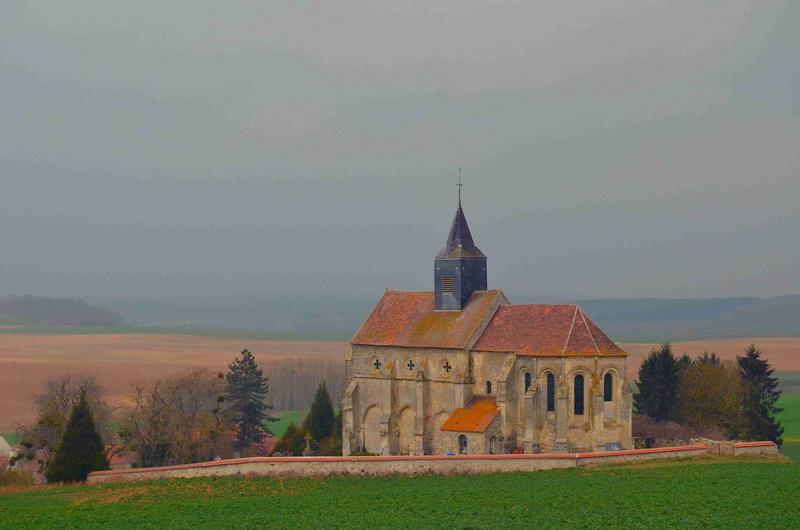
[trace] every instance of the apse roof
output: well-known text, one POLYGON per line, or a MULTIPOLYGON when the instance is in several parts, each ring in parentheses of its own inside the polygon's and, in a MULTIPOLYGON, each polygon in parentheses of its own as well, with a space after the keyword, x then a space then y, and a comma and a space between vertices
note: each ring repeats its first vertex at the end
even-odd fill
POLYGON ((575 304, 531 304, 500 306, 472 349, 478 351, 514 353, 518 355, 547 356, 626 356, 627 354, 602 332, 596 324, 575 304))

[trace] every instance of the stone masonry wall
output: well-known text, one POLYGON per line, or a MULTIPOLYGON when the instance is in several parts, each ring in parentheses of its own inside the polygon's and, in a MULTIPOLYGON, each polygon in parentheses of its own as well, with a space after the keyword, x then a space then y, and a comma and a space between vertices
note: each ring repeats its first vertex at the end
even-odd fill
MULTIPOLYGON (((217 476, 254 475, 279 478, 296 477, 365 476, 417 475, 438 474, 479 474, 505 472, 526 472, 550 469, 633 462, 645 460, 681 458, 708 455, 708 448, 705 444, 677 447, 609 452, 507 455, 448 456, 323 457, 291 457, 279 458, 263 457, 217 461, 166 467, 103 471, 90 473, 88 483, 217 476)), ((735 443, 735 454, 777 455, 777 446, 770 442, 735 443)))

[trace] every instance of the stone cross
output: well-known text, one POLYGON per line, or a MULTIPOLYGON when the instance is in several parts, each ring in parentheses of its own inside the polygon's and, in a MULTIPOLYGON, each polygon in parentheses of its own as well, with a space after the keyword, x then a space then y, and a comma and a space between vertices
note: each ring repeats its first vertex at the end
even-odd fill
POLYGON ((311 438, 310 433, 307 432, 304 437, 306 442, 306 446, 302 453, 303 456, 311 456, 312 454, 312 450, 310 446, 310 444, 311 438))

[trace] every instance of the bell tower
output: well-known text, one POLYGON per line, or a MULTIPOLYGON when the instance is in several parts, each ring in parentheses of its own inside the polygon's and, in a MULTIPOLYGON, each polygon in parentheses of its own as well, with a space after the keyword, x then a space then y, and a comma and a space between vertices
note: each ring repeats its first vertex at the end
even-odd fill
POLYGON ((487 258, 474 243, 461 204, 461 180, 459 167, 458 196, 458 205, 446 244, 436 256, 434 264, 434 277, 435 311, 460 311, 466 304, 470 296, 475 290, 487 290, 487 258))

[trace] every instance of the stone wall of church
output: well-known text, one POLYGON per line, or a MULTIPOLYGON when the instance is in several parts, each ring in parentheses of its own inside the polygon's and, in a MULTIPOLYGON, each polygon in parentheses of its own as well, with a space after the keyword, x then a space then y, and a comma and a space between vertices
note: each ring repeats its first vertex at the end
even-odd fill
POLYGON ((504 438, 501 431, 501 426, 500 419, 498 416, 484 432, 465 432, 443 431, 442 438, 441 454, 452 455, 473 455, 496 454, 505 454, 510 453, 504 442, 504 438), (463 441, 460 439, 463 435, 463 441))
POLYGON ((506 438, 515 437, 518 446, 527 452, 546 451, 582 451, 603 450, 607 444, 618 444, 624 448, 631 448, 631 395, 626 382, 626 365, 624 357, 548 357, 516 356, 513 367, 508 370, 508 355, 489 352, 475 352, 473 364, 475 368, 473 391, 477 393, 487 393, 486 381, 492 382, 492 393, 497 394, 499 411, 503 417, 503 434, 506 438), (575 408, 576 379, 579 375, 583 377, 583 414, 575 408), (612 379, 610 402, 604 399, 604 378, 609 372, 612 379), (552 410, 548 410, 548 374, 554 377, 552 410), (526 389, 526 379, 529 375, 530 379, 526 389))
POLYGON ((469 357, 464 350, 365 346, 352 345, 347 361, 348 387, 342 404, 343 416, 343 448, 345 453, 366 452, 383 455, 394 454, 443 454, 441 425, 455 409, 464 405, 469 396, 469 389, 466 383, 469 370, 469 357))
MULTIPOLYGON (((603 357, 519 356, 489 352, 467 352, 463 350, 365 346, 353 345, 347 359, 348 386, 342 403, 344 454, 367 452, 382 455, 398 455, 445 454, 459 451, 454 437, 439 428, 455 409, 464 406, 472 395, 496 395, 499 413, 493 435, 499 439, 497 452, 508 452, 516 448, 529 452, 569 452, 603 450, 609 444, 618 444, 624 448, 631 448, 631 416, 632 398, 626 382, 625 357, 603 357), (583 378, 583 414, 576 406, 576 375, 583 378), (606 401, 604 394, 604 378, 607 373, 612 374, 611 399, 606 401), (548 410, 548 373, 554 376, 552 410, 548 410), (526 389, 526 377, 531 377, 526 389)), ((477 437, 469 435, 470 455, 488 451, 489 435, 477 437)))

